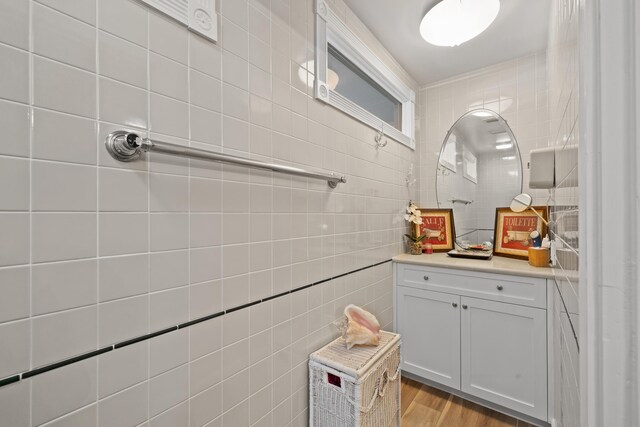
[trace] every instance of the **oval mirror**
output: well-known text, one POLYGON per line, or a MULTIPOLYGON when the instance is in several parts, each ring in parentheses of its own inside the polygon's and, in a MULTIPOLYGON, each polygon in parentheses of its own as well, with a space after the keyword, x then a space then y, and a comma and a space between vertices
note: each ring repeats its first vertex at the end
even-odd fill
POLYGON ((469 112, 460 117, 449 130, 442 145, 438 161, 436 183, 436 196, 439 208, 453 208, 457 244, 465 249, 469 245, 487 242, 493 243, 494 225, 496 208, 509 206, 514 196, 522 192, 522 161, 515 136, 505 120, 498 114, 490 110, 478 109, 469 112))

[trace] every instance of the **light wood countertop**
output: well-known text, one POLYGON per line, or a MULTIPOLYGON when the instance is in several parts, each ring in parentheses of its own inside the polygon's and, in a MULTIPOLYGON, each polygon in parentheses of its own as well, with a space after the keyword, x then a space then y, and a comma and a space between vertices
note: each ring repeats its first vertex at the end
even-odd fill
POLYGON ((445 253, 435 253, 418 255, 404 254, 398 255, 392 258, 393 262, 434 267, 477 271, 481 272, 503 274, 543 278, 554 278, 554 269, 547 267, 533 267, 525 260, 513 259, 494 255, 491 260, 482 260, 450 257, 445 253))

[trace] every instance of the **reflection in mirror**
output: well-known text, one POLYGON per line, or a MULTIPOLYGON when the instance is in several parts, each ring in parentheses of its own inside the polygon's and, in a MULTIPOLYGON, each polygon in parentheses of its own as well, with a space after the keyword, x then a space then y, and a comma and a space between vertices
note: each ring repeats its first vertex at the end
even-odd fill
POLYGON ((489 242, 493 243, 494 226, 496 207, 510 206, 514 194, 519 194, 522 190, 522 163, 515 136, 504 119, 492 110, 481 109, 468 112, 458 119, 448 132, 442 145, 438 162, 436 184, 436 194, 439 208, 453 208, 456 227, 456 241, 459 246, 489 242))

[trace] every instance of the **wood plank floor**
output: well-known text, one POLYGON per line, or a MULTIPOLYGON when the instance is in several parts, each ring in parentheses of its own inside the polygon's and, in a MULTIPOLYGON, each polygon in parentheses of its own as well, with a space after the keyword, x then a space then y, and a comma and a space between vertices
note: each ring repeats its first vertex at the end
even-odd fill
POLYGON ((401 399, 402 427, 534 427, 533 425, 465 400, 461 398, 406 378, 402 378, 401 399))

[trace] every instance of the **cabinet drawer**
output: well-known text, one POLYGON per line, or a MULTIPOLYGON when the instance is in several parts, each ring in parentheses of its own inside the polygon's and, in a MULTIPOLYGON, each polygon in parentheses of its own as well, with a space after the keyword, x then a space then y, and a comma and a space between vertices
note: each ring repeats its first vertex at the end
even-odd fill
POLYGON ((487 273, 482 273, 464 270, 445 269, 404 264, 397 264, 397 285, 417 288, 474 297, 540 308, 546 308, 546 279, 487 273))

